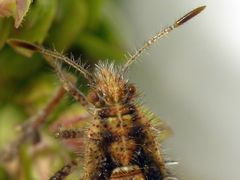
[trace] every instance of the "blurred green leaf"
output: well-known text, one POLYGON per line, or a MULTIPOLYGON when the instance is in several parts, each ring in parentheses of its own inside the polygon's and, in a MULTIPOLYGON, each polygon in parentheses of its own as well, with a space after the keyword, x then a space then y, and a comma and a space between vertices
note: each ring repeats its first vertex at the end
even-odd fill
POLYGON ((39 75, 30 82, 26 85, 25 89, 20 92, 16 95, 16 101, 20 104, 25 106, 25 110, 29 113, 27 114, 33 115, 40 109, 45 106, 45 105, 53 95, 55 92, 57 87, 59 87, 57 77, 54 75, 50 73, 44 73, 39 75))
POLYGON ((49 44, 53 44, 56 49, 60 51, 68 49, 71 44, 75 41, 76 36, 80 33, 85 26, 86 22, 87 8, 85 0, 61 0, 63 1, 59 1, 59 4, 57 16, 53 25, 53 27, 50 32, 49 38, 48 40, 49 44))
POLYGON ((13 20, 9 18, 0 18, 0 49, 2 48, 5 42, 9 35, 13 25, 13 20))
POLYGON ((4 168, 0 166, 0 179, 2 180, 6 180, 10 179, 9 175, 8 174, 4 168))
POLYGON ((11 98, 13 99, 31 78, 34 78, 34 74, 35 75, 40 72, 36 70, 42 66, 42 65, 44 61, 40 61, 40 56, 34 56, 35 60, 30 60, 30 59, 23 56, 17 54, 9 47, 5 46, 0 53, 0 87, 4 87, 0 89, 0 98, 2 101, 11 98))
POLYGON ((21 110, 21 109, 14 105, 10 103, 9 104, 4 106, 5 107, 0 107, 0 147, 1 147, 11 140, 16 136, 17 132, 15 130, 14 132, 14 127, 18 124, 24 119, 26 118, 24 114, 21 110))
POLYGON ((36 1, 32 4, 31 9, 26 17, 25 21, 22 25, 22 27, 17 30, 13 31, 12 37, 14 38, 23 39, 32 42, 36 43, 41 44, 45 38, 48 34, 48 31, 51 25, 54 18, 56 12, 57 0, 39 0, 41 1, 36 1))
POLYGON ((32 159, 30 154, 28 150, 29 150, 28 147, 30 145, 26 144, 23 144, 20 149, 20 156, 21 170, 23 178, 21 179, 28 180, 32 180, 33 178, 32 179, 33 174, 31 173, 33 173, 32 168, 32 159))
POLYGON ((104 0, 89 0, 87 1, 90 14, 89 12, 88 16, 88 28, 92 30, 96 29, 100 21, 102 13, 101 12, 103 5, 103 3, 106 1, 104 0))
POLYGON ((1 78, 11 77, 12 78, 17 78, 19 79, 25 77, 36 70, 39 66, 41 63, 42 62, 36 59, 40 58, 36 56, 34 56, 35 60, 30 60, 30 59, 20 55, 16 54, 11 48, 7 47, 6 47, 1 51, 0 56, 0 72, 1 78))
POLYGON ((120 63, 123 58, 123 54, 124 55, 121 49, 120 48, 106 42, 102 39, 93 34, 86 32, 85 32, 78 37, 76 44, 79 48, 83 49, 85 53, 87 53, 89 56, 93 58, 97 58, 97 60, 107 60, 105 59, 111 60, 115 60, 116 63, 120 63))

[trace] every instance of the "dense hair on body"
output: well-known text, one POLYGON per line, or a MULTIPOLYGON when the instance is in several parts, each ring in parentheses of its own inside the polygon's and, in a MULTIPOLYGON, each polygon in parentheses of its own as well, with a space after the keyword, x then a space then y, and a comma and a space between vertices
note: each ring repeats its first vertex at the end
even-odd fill
POLYGON ((102 63, 102 62, 97 65, 96 66, 92 82, 90 82, 90 88, 91 88, 90 92, 88 96, 89 101, 93 103, 96 107, 107 106, 109 106, 119 104, 127 103, 135 97, 136 97, 136 89, 134 85, 129 83, 127 79, 124 76, 124 74, 121 66, 116 66, 112 63, 102 63))

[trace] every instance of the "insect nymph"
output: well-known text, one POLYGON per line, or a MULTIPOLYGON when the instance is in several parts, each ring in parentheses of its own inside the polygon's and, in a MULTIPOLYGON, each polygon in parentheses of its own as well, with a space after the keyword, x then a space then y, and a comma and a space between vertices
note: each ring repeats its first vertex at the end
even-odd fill
MULTIPOLYGON (((94 118, 90 124, 86 137, 87 144, 85 148, 83 165, 84 169, 83 180, 142 180, 146 179, 151 180, 174 179, 167 171, 164 159, 161 150, 158 145, 156 138, 157 134, 153 132, 151 123, 148 117, 143 111, 140 105, 136 104, 137 95, 136 90, 134 85, 129 83, 125 78, 127 72, 129 67, 149 46, 168 33, 201 12, 205 7, 204 5, 193 10, 162 31, 158 33, 146 42, 135 54, 131 55, 128 61, 122 66, 117 67, 113 64, 109 64, 99 63, 96 67, 94 73, 91 73, 73 60, 68 58, 57 52, 47 50, 41 47, 26 42, 15 40, 9 41, 12 45, 38 52, 44 55, 47 59, 51 58, 51 64, 55 69, 66 91, 71 95, 84 107, 92 114, 94 118), (81 73, 89 81, 90 91, 86 96, 71 82, 61 68, 59 61, 63 61, 72 66, 81 73)), ((72 172, 77 163, 75 160, 64 167, 54 175, 51 179, 63 179, 72 172)), ((79 134, 77 130, 66 130, 58 132, 58 137, 67 138, 73 138, 79 134)))

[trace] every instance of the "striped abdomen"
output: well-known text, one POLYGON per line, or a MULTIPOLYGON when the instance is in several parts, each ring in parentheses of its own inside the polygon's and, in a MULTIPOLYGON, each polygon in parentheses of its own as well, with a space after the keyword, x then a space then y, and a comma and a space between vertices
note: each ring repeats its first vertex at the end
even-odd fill
POLYGON ((149 130, 150 125, 147 119, 138 111, 134 105, 130 104, 118 105, 111 107, 100 108, 97 113, 98 115, 89 131, 88 137, 90 142, 91 141, 99 144, 88 148, 87 153, 88 160, 87 165, 93 168, 87 169, 88 176, 84 176, 92 180, 98 179, 105 180, 120 180, 135 179, 142 180, 146 179, 161 180, 163 176, 161 169, 161 157, 159 158, 158 148, 157 147, 154 139, 149 130), (151 147, 146 147, 146 144, 151 145, 151 147), (95 165, 92 164, 94 161, 95 165))

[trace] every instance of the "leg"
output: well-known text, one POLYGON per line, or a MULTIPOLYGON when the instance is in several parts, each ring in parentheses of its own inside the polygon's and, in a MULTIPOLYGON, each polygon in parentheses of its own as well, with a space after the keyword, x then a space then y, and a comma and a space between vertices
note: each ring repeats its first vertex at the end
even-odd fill
POLYGON ((60 130, 56 132, 55 137, 61 139, 70 139, 83 137, 83 132, 78 130, 72 129, 69 129, 65 130, 60 130))
POLYGON ((39 110, 37 114, 29 119, 28 121, 19 127, 20 132, 21 130, 21 135, 8 146, 7 149, 2 152, 0 152, 1 156, 0 157, 0 161, 11 161, 18 153, 19 147, 20 149, 21 144, 25 143, 30 140, 34 143, 37 143, 39 140, 39 130, 41 126, 45 123, 48 117, 64 96, 65 92, 65 90, 61 87, 60 87, 49 102, 43 109, 39 110))
MULTIPOLYGON (((69 175, 75 170, 79 163, 80 162, 82 161, 82 157, 78 155, 76 160, 72 160, 72 161, 65 165, 50 178, 49 180, 62 180, 66 178, 69 175)), ((66 140, 75 139, 83 137, 83 132, 75 129, 68 129, 62 130, 60 129, 56 131, 55 137, 62 140, 66 140)), ((79 150, 79 149, 80 148, 76 149, 79 150)), ((68 146, 67 144, 66 146, 68 146)))
POLYGON ((72 160, 72 161, 64 166, 52 176, 49 180, 62 180, 64 179, 73 172, 73 170, 77 167, 78 163, 77 161, 72 160))
POLYGON ((57 91, 56 93, 45 107, 37 113, 38 114, 34 117, 33 118, 32 128, 35 129, 42 125, 45 121, 49 115, 64 96, 65 92, 64 88, 62 87, 60 87, 57 91))
MULTIPOLYGON (((105 153, 104 149, 101 144, 101 141, 97 140, 89 139, 88 138, 87 143, 85 150, 84 159, 85 160, 84 165, 84 174, 82 179, 85 180, 105 180, 109 179, 110 176, 112 171, 115 167, 109 156, 105 153)), ((61 180, 65 179, 68 175, 72 173, 73 171, 77 166, 79 161, 73 161, 63 167, 58 171, 55 173, 56 174, 49 179, 51 180, 61 180)), ((76 138, 81 137, 81 132, 77 130, 73 130, 69 129, 67 130, 61 130, 56 133, 56 137, 59 138, 65 139, 76 138)))
POLYGON ((61 66, 59 64, 59 60, 68 64, 73 67, 84 75, 84 77, 90 81, 92 80, 92 76, 90 72, 89 72, 82 66, 78 64, 72 59, 68 58, 64 56, 60 53, 42 48, 42 47, 35 45, 25 41, 17 40, 12 39, 7 42, 9 43, 15 47, 18 47, 37 52, 41 53, 49 63, 49 64, 55 68, 59 77, 63 84, 65 90, 79 102, 84 107, 85 107, 88 111, 91 105, 87 100, 87 99, 82 92, 78 90, 69 78, 65 75, 66 73, 61 70, 61 66))
POLYGON ((88 101, 85 95, 75 86, 73 82, 73 78, 69 77, 71 76, 69 75, 61 69, 61 67, 59 63, 55 62, 53 66, 57 72, 58 76, 62 83, 65 90, 77 101, 84 107, 86 108, 86 110, 92 114, 93 113, 89 110, 92 109, 92 104, 89 102, 88 101))

